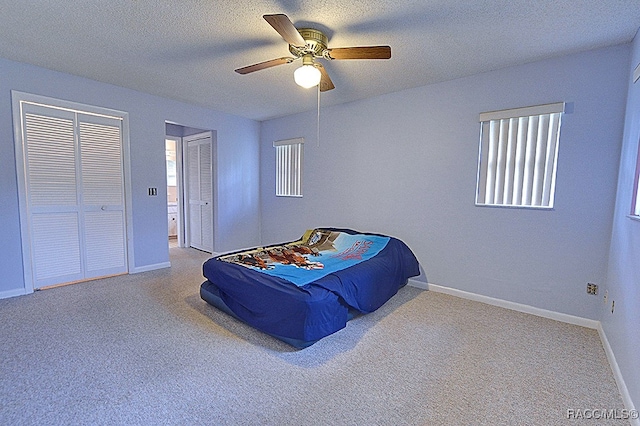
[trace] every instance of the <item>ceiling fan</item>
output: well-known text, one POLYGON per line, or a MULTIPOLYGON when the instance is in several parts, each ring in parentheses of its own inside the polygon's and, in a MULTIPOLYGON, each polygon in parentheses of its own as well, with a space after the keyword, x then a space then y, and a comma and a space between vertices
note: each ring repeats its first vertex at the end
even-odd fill
POLYGON ((302 57, 302 66, 294 71, 294 78, 297 84, 303 87, 308 88, 319 85, 321 93, 336 88, 323 65, 315 59, 335 60, 356 59, 389 59, 391 55, 391 46, 381 46, 333 48, 328 48, 328 37, 319 30, 310 28, 297 29, 288 17, 283 14, 270 14, 262 16, 283 38, 289 45, 289 50, 294 57, 284 57, 271 60, 236 69, 235 71, 240 74, 246 74, 283 64, 288 64, 302 57))

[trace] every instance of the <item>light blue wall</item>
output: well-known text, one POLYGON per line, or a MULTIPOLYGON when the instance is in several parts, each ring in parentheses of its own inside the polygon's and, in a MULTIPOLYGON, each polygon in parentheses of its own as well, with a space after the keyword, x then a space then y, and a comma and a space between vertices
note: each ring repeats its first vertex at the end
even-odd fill
POLYGON ((586 282, 604 283, 605 279, 624 115, 629 46, 624 45, 518 66, 333 107, 322 108, 319 147, 316 140, 316 112, 306 113, 263 122, 261 134, 261 165, 262 238, 264 244, 297 238, 308 228, 319 226, 351 227, 363 231, 385 232, 402 239, 413 249, 425 271, 428 282, 558 312, 594 319, 599 319, 601 299, 586 294, 586 282), (561 101, 572 103, 573 113, 564 115, 559 152, 555 209, 551 211, 474 207, 479 129, 478 116, 481 112, 561 101), (275 198, 274 194, 274 140, 305 137, 303 199, 275 198))
POLYGON ((626 384, 631 398, 636 408, 640 408, 640 247, 640 221, 634 221, 628 217, 631 207, 634 178, 640 133, 640 82, 632 83, 632 71, 640 62, 640 37, 637 33, 632 47, 631 62, 624 79, 628 84, 627 107, 617 192, 617 199, 612 234, 607 285, 609 303, 601 305, 602 313, 601 321, 602 325, 626 384), (615 301, 615 311, 611 314, 611 301, 615 301))
POLYGON ((179 123, 185 126, 215 130, 217 135, 217 169, 219 175, 215 183, 218 194, 218 206, 214 246, 215 250, 225 250, 259 244, 260 225, 259 186, 259 123, 255 121, 86 79, 33 66, 0 59, 0 216, 3 230, 0 234, 0 245, 2 252, 0 259, 0 296, 9 295, 24 287, 23 276, 10 90, 14 90, 129 112, 133 205, 133 232, 135 265, 130 265, 130 269, 150 267, 168 262, 165 158, 165 121, 179 123), (150 198, 147 194, 147 187, 158 187, 158 196, 150 198))

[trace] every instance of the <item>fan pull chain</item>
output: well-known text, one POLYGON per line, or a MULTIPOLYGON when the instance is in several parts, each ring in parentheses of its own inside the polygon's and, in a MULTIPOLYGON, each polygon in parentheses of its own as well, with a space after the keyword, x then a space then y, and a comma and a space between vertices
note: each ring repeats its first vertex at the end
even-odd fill
POLYGON ((318 87, 317 94, 317 143, 317 147, 321 146, 320 145, 320 92, 320 83, 316 86, 318 87))

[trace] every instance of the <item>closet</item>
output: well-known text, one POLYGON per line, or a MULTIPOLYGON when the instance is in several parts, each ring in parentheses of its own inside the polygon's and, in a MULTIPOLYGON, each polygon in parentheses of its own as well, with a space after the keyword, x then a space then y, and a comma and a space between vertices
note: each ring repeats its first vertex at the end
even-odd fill
POLYGON ((25 277, 35 289, 58 284, 128 272, 127 251, 123 146, 123 121, 121 117, 84 110, 81 105, 71 109, 68 102, 56 105, 56 101, 47 99, 51 104, 26 100, 28 95, 13 94, 20 100, 14 100, 14 106, 18 106, 16 152, 19 179, 23 245, 25 264, 25 277))
POLYGON ((183 139, 184 158, 186 159, 185 187, 186 193, 186 207, 188 246, 211 253, 213 249, 213 192, 212 169, 213 158, 212 153, 212 131, 202 133, 185 137, 183 139))

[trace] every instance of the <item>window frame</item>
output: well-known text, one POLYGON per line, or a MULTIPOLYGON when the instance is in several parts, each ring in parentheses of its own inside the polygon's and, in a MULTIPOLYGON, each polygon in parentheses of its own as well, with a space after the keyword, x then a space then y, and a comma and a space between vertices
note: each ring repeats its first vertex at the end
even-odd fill
POLYGON ((552 210, 554 206, 557 164, 562 120, 565 110, 565 102, 547 104, 479 113, 480 129, 478 151, 475 204, 479 207, 495 207, 552 210))
POLYGON ((275 149, 275 195, 278 197, 286 197, 299 198, 303 197, 302 187, 303 181, 302 176, 304 157, 304 137, 274 141, 273 146, 275 149))
POLYGON ((629 217, 633 219, 640 220, 640 193, 639 195, 640 187, 640 139, 638 143, 636 163, 634 174, 634 181, 632 197, 632 201, 630 210, 629 217))

